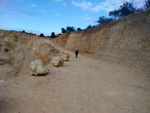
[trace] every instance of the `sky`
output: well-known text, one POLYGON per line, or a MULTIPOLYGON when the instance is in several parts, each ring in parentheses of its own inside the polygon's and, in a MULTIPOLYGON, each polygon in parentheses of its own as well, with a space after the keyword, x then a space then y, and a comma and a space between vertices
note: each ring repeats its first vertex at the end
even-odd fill
POLYGON ((79 28, 84 29, 89 25, 97 25, 96 21, 97 21, 100 16, 110 17, 109 16, 109 11, 116 9, 126 1, 130 2, 134 2, 132 3, 139 8, 143 6, 145 2, 145 0, 0 0, 0 29, 11 30, 15 30, 20 31, 24 30, 28 32, 36 33, 37 34, 43 33, 46 35, 50 35, 52 31, 53 32, 57 33, 61 33, 61 28, 65 28, 68 26, 73 26, 76 28, 81 27, 79 28))

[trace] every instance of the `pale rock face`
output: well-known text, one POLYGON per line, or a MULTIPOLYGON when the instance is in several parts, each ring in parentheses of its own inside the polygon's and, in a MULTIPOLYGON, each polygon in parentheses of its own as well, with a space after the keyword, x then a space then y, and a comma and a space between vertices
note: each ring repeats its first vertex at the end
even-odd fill
POLYGON ((53 65, 56 67, 63 66, 64 62, 62 58, 59 56, 57 56, 53 58, 52 61, 53 65))
POLYGON ((43 65, 42 61, 39 59, 40 60, 35 60, 30 63, 30 67, 31 75, 44 75, 48 73, 48 72, 44 66, 43 65))
POLYGON ((65 61, 69 61, 70 55, 69 57, 69 52, 68 51, 64 51, 62 55, 61 54, 61 58, 65 61))

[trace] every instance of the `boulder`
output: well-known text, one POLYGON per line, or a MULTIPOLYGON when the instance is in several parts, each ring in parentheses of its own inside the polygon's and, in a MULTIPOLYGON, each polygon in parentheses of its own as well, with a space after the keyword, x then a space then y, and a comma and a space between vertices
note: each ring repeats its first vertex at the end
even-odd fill
POLYGON ((64 61, 69 61, 70 55, 69 57, 69 53, 70 52, 67 51, 63 52, 63 54, 61 56, 64 61))
POLYGON ((69 52, 68 51, 64 51, 63 54, 65 54, 69 56, 69 52))
POLYGON ((40 60, 35 60, 30 63, 30 69, 31 75, 44 75, 48 73, 48 72, 44 66, 43 65, 42 61, 39 59, 40 60))
POLYGON ((69 60, 69 56, 65 54, 62 54, 61 57, 64 61, 68 61, 69 60))
POLYGON ((59 51, 54 48, 54 47, 49 44, 49 41, 48 43, 46 39, 46 41, 43 39, 35 39, 37 40, 33 40, 29 42, 27 47, 31 50, 32 55, 32 59, 35 60, 41 59, 41 61, 42 61, 44 65, 46 65, 50 64, 52 59, 54 56, 58 56, 59 52, 59 51))
POLYGON ((52 62, 55 67, 63 66, 64 62, 62 58, 59 56, 55 56, 52 60, 52 62))

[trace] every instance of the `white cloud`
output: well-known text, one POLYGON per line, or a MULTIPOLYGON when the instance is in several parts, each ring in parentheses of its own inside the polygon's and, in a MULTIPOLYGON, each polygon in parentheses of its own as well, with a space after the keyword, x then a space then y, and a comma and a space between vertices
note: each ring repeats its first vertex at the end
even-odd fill
POLYGON ((97 5, 95 7, 91 8, 91 11, 97 12, 101 11, 105 11, 108 12, 113 10, 119 7, 123 2, 123 0, 112 0, 114 1, 110 0, 105 0, 107 1, 101 2, 97 5))
POLYGON ((144 6, 145 2, 145 0, 135 0, 132 2, 136 5, 134 6, 137 6, 137 8, 140 8, 144 6))
POLYGON ((37 5, 35 4, 31 4, 31 7, 37 7, 37 5))
POLYGON ((92 18, 91 18, 87 13, 84 18, 84 19, 89 20, 94 19, 92 18))
POLYGON ((91 17, 87 17, 84 19, 88 20, 91 20, 91 17))
POLYGON ((92 7, 92 3, 90 2, 84 2, 86 1, 82 2, 71 1, 72 4, 78 7, 80 7, 85 10, 86 10, 92 7))
POLYGON ((135 7, 140 8, 144 6, 145 2, 145 0, 106 0, 102 2, 96 3, 95 4, 91 2, 84 2, 86 1, 82 2, 77 2, 72 0, 71 3, 76 6, 79 7, 80 7, 85 10, 89 10, 95 12, 103 11, 108 12, 112 11, 112 10, 120 8, 118 7, 124 3, 122 2, 127 2, 125 1, 129 2, 133 2, 134 6, 137 6, 135 7), (96 4, 98 5, 95 5, 96 4))
POLYGON ((13 12, 25 17, 28 17, 33 18, 37 16, 35 13, 24 11, 20 10, 16 10, 14 9, 10 11, 13 12))

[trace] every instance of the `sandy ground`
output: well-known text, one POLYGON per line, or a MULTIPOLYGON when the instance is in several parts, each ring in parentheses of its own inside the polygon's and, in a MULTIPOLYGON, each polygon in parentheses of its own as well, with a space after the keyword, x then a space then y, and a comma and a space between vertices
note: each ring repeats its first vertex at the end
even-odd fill
MULTIPOLYGON (((28 65, 31 58, 30 57, 29 50, 23 46, 25 54, 25 59, 19 72, 21 75, 13 78, 4 82, 3 78, 7 72, 3 71, 10 67, 7 65, 0 65, 0 113, 150 113, 150 76, 132 68, 129 68, 120 64, 109 61, 104 60, 93 57, 88 57, 80 54, 76 59, 74 53, 70 52, 70 61, 66 62, 63 67, 54 67, 51 65, 49 66, 50 72, 45 76, 29 76, 29 69, 28 65)), ((53 45, 62 50, 64 50, 54 44, 53 45)))

